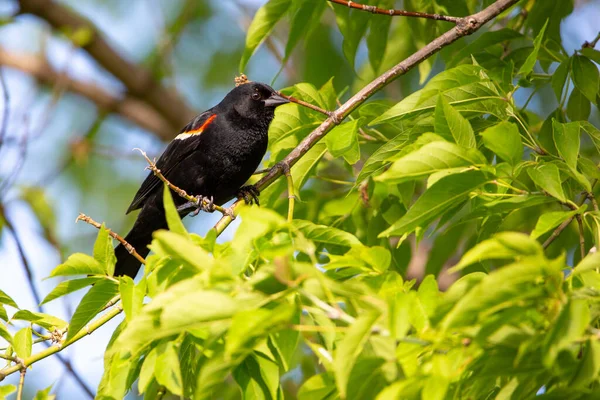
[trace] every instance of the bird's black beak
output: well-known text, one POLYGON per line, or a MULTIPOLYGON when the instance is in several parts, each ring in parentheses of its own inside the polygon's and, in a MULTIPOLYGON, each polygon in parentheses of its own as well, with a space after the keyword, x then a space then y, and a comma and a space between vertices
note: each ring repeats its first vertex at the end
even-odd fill
POLYGON ((289 103, 289 100, 276 93, 272 93, 270 97, 264 101, 265 106, 268 107, 276 107, 283 104, 289 103))

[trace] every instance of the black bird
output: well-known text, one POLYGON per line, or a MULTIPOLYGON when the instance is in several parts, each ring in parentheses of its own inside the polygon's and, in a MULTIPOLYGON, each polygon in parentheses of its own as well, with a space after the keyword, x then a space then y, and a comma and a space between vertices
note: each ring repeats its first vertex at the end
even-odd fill
MULTIPOLYGON (((171 183, 185 190, 188 194, 205 196, 212 199, 215 204, 222 205, 236 196, 256 196, 251 187, 242 187, 256 170, 267 150, 269 126, 274 117, 274 109, 289 101, 278 94, 269 85, 251 82, 239 86, 230 91, 219 104, 194 118, 168 146, 156 163, 157 167, 171 183)), ((143 258, 150 252, 147 246, 151 241, 153 231, 167 228, 166 218, 163 206, 163 183, 151 172, 142 184, 126 213, 142 208, 133 227, 125 239, 143 258)), ((141 264, 120 244, 115 250, 117 260, 115 275, 127 275, 134 278, 141 264)), ((177 207, 187 201, 174 193, 173 198, 177 207)), ((192 210, 179 212, 182 217, 192 210)))

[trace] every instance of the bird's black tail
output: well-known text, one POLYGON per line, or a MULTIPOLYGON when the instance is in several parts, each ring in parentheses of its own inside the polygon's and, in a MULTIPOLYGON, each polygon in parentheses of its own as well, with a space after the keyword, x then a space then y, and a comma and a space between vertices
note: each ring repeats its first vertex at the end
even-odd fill
MULTIPOLYGON (((167 229, 167 223, 162 205, 159 207, 144 207, 141 211, 132 229, 125 238, 128 243, 133 246, 137 253, 141 256, 145 258, 150 251, 147 246, 152 242, 152 233, 159 229, 167 229)), ((141 265, 139 261, 120 243, 115 249, 115 253, 117 261, 115 269, 115 276, 126 275, 135 278, 141 265)))

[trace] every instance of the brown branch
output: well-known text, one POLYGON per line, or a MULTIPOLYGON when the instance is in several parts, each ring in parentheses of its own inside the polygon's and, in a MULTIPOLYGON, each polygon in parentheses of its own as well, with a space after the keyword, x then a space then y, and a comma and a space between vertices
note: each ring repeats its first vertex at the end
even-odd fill
POLYGON ((205 210, 215 210, 225 215, 228 215, 235 218, 229 210, 213 203, 212 200, 200 195, 194 196, 190 195, 184 190, 173 184, 168 180, 166 178, 157 167, 155 162, 151 160, 143 150, 138 148, 133 150, 139 151, 149 164, 148 169, 172 190, 181 197, 188 201, 183 207, 186 209, 190 208, 196 209, 201 208, 205 210))
POLYGON ((375 6, 357 3, 351 1, 339 0, 327 0, 330 2, 351 8, 376 14, 391 16, 401 16, 445 21, 457 24, 461 22, 462 18, 450 16, 418 12, 414 12, 396 9, 382 9, 375 6))
POLYGON ((586 41, 582 46, 582 49, 587 48, 591 48, 591 49, 595 48, 595 47, 599 40, 600 42, 600 32, 598 32, 597 36, 590 42, 586 41))
POLYGON ((52 0, 19 0, 20 9, 18 14, 32 14, 46 21, 56 30, 60 32, 73 32, 82 31, 89 34, 89 39, 84 43, 79 43, 99 64, 124 84, 132 95, 149 104, 174 126, 179 127, 185 125, 195 114, 181 98, 171 89, 154 80, 151 73, 147 70, 125 59, 110 45, 96 26, 67 7, 52 0))
MULTIPOLYGON (((115 232, 110 229, 105 227, 111 237, 112 237, 121 243, 129 253, 133 255, 140 263, 145 264, 145 259, 139 255, 133 246, 126 241, 126 240, 115 232)), ((80 213, 75 222, 82 221, 87 223, 99 229, 100 229, 102 225, 94 220, 90 217, 85 214, 80 213)))
MULTIPOLYGON (((97 85, 69 78, 63 77, 65 87, 72 92, 82 96, 93 102, 103 111, 115 112, 139 126, 156 134, 163 140, 169 140, 174 137, 179 128, 165 120, 161 114, 144 102, 130 96, 122 96, 110 93, 97 85)), ((32 55, 9 52, 0 47, 0 65, 23 71, 34 77, 43 84, 54 86, 61 80, 61 73, 57 71, 42 57, 32 55)))
POLYGON ((278 91, 277 92, 278 94, 283 97, 289 100, 289 101, 300 105, 318 112, 323 114, 329 117, 331 117, 333 113, 332 111, 325 110, 317 106, 312 104, 296 98, 292 96, 286 95, 278 91))
MULTIPOLYGON (((478 30, 486 23, 510 7, 518 2, 518 0, 498 0, 480 12, 473 15, 462 18, 457 22, 456 26, 435 39, 428 44, 375 79, 353 96, 335 111, 312 132, 279 163, 272 168, 265 176, 257 182, 255 186, 258 190, 262 190, 271 184, 283 174, 286 168, 290 168, 336 125, 337 125, 353 111, 375 93, 397 78, 403 75, 423 61, 457 40, 478 30)), ((225 216, 217 222, 214 228, 219 235, 232 221, 231 216, 225 216)), ((239 210, 245 200, 238 200, 230 208, 234 213, 239 210)))
POLYGON ((553 231, 551 235, 543 244, 543 248, 546 249, 562 232, 572 221, 574 218, 574 216, 569 218, 562 223, 553 231))

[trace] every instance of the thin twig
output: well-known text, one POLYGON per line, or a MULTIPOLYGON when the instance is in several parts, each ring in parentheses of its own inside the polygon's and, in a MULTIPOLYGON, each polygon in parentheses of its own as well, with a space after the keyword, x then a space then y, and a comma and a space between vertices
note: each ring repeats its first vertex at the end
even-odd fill
POLYGON ((69 340, 65 340, 58 344, 50 347, 23 360, 22 365, 16 365, 0 370, 0 383, 8 376, 20 370, 23 366, 27 367, 62 350, 85 337, 85 336, 89 335, 121 313, 124 310, 120 304, 115 307, 89 325, 87 329, 83 329, 81 330, 69 340))
MULTIPOLYGON (((0 215, 4 221, 6 229, 12 234, 16 244, 20 259, 26 274, 29 287, 38 309, 41 313, 45 311, 41 305, 41 297, 35 285, 32 270, 30 266, 23 247, 16 232, 12 224, 5 214, 3 207, 0 204, 0 215)), ((91 398, 95 397, 94 393, 91 389, 79 374, 73 367, 70 360, 58 354, 58 358, 65 368, 71 375, 75 381, 79 384, 83 391, 91 398)), ((44 336, 40 339, 33 342, 35 343, 39 343, 41 342, 48 347, 51 345, 45 341, 50 340, 44 336)))
POLYGON ((17 396, 17 400, 22 400, 23 391, 24 385, 25 377, 27 370, 26 368, 22 368, 20 372, 20 378, 18 388, 17 396))
MULTIPOLYGON (((140 263, 145 264, 145 259, 141 256, 139 254, 132 245, 128 243, 125 239, 109 228, 105 227, 109 235, 121 243, 129 253, 133 255, 140 263)), ((94 220, 90 217, 83 213, 80 213, 75 222, 82 221, 91 225, 99 229, 103 226, 94 220)))
POLYGON ((461 21, 462 18, 450 16, 418 12, 414 12, 396 9, 383 9, 365 4, 356 3, 351 1, 339 0, 327 0, 333 3, 345 6, 351 8, 376 14, 391 16, 400 16, 421 18, 451 22, 457 24, 461 21))
POLYGON ((168 181, 157 167, 155 162, 151 160, 143 150, 136 148, 142 155, 145 158, 149 165, 147 169, 151 170, 155 176, 156 176, 172 190, 190 203, 194 204, 195 208, 213 209, 225 215, 230 215, 230 211, 227 209, 218 205, 213 204, 210 200, 203 196, 194 196, 190 195, 184 190, 173 184, 169 180, 168 181))
POLYGON ((582 46, 582 50, 584 48, 595 48, 595 47, 599 40, 600 42, 600 31, 599 31, 596 37, 590 42, 586 41, 582 46))
POLYGON ((286 95, 278 91, 277 93, 281 96, 287 99, 291 102, 301 105, 305 107, 313 110, 325 115, 329 117, 331 117, 333 113, 332 111, 325 110, 317 106, 312 104, 296 98, 292 96, 286 95))
MULTIPOLYGON (((457 40, 478 30, 486 23, 504 11, 518 2, 518 0, 498 0, 478 13, 460 19, 456 26, 435 39, 428 44, 375 79, 363 88, 336 110, 311 133, 279 163, 274 166, 266 175, 254 185, 258 190, 262 190, 270 185, 283 174, 285 168, 290 168, 321 139, 352 112, 374 94, 386 86, 395 79, 405 74, 423 61, 457 40)), ((229 215, 221 218, 214 227, 218 236, 223 232, 233 219, 229 215)), ((238 200, 229 208, 235 216, 244 201, 238 200)))

